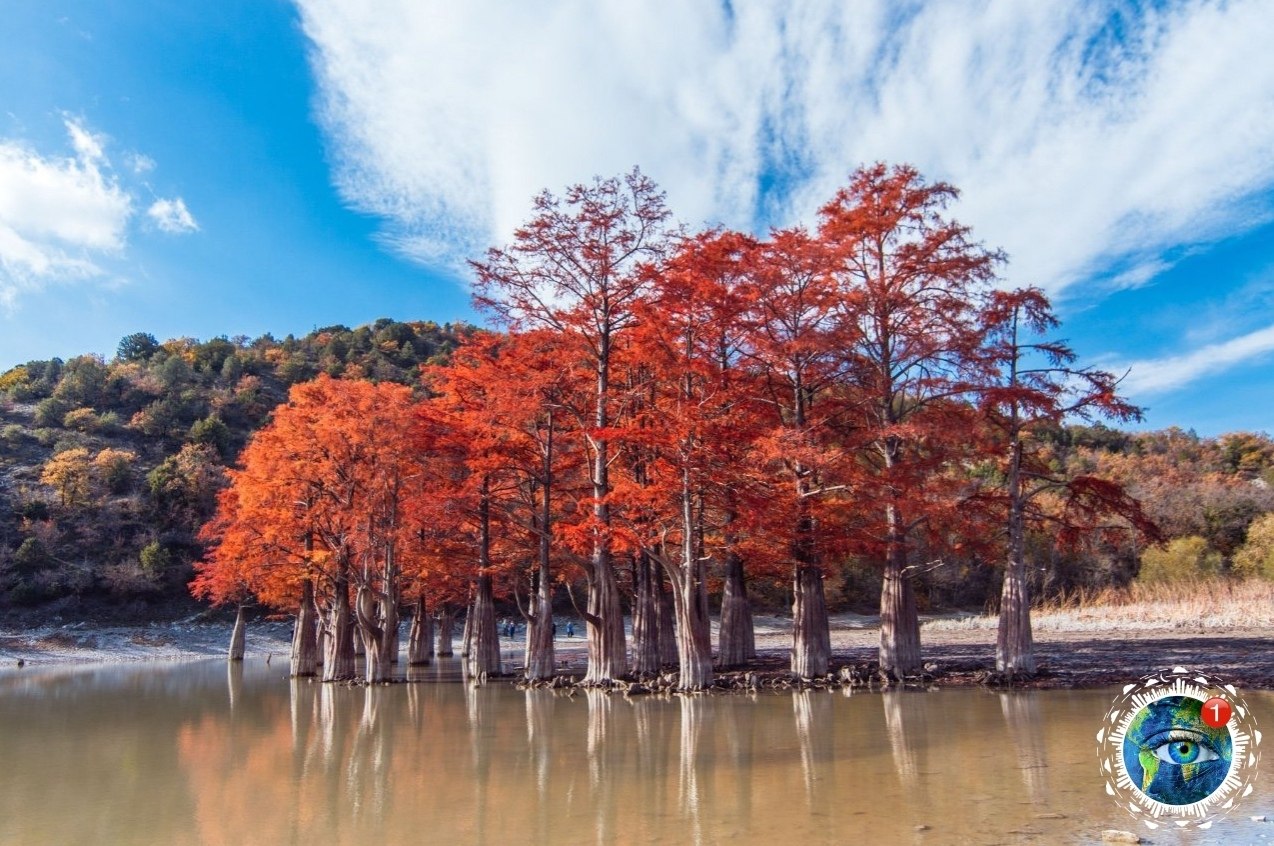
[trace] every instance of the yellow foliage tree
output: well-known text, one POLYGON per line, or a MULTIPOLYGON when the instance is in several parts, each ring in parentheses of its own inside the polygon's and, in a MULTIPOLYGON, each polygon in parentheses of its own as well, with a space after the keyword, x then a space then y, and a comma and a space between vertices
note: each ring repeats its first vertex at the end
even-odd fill
POLYGON ((63 506, 72 507, 88 496, 92 476, 90 455, 88 450, 82 447, 69 449, 57 454, 45 464, 40 481, 58 490, 63 506))
POLYGON ((1144 551, 1138 581, 1145 583, 1171 583, 1211 577, 1219 572, 1222 558, 1219 553, 1209 548, 1207 541, 1202 537, 1196 535, 1174 539, 1165 546, 1152 547, 1144 551))
POLYGON ((131 479, 132 467, 137 457, 135 453, 125 450, 110 448, 105 448, 99 452, 93 460, 93 469, 98 482, 107 490, 114 493, 120 493, 127 489, 131 479))
POLYGON ((1236 573, 1245 576, 1256 576, 1274 580, 1274 513, 1268 513, 1253 521, 1248 528, 1245 544, 1235 553, 1233 560, 1233 568, 1236 573))

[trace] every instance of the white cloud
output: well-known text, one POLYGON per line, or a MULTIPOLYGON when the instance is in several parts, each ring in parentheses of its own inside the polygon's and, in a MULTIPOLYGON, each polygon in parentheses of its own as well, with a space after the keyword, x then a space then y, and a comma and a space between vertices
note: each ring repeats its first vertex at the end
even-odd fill
POLYGON ((104 138, 91 132, 79 122, 68 118, 65 123, 73 147, 77 155, 82 161, 96 164, 104 160, 104 138))
POLYGON ((132 213, 132 198, 101 166, 103 155, 101 139, 70 118, 65 124, 76 156, 70 157, 44 157, 17 142, 0 140, 0 301, 11 305, 20 291, 54 280, 99 276, 102 272, 95 259, 120 252, 125 244, 125 227, 132 213))
POLYGON ((1274 350, 1274 324, 1226 341, 1207 345, 1185 354, 1134 362, 1126 367, 1130 371, 1120 387, 1130 396, 1167 392, 1183 387, 1200 378, 1238 364, 1247 363, 1274 350))
POLYGON ((1267 217, 1272 209, 1261 198, 1274 179, 1274 17, 1263 0, 1176 0, 1162 9, 1057 0, 911 3, 704 3, 559 0, 542 5, 406 0, 374 4, 353 0, 298 0, 320 88, 320 115, 334 152, 336 184, 349 204, 386 220, 385 238, 420 261, 456 263, 507 237, 527 215, 533 193, 640 166, 667 189, 673 211, 692 225, 708 221, 743 227, 808 220, 856 165, 876 160, 914 162, 928 177, 950 180, 965 192, 957 212, 979 238, 1010 253, 1009 281, 1040 284, 1056 293, 1110 267, 1135 269, 1115 285, 1138 284, 1162 265, 1165 248, 1214 238, 1267 217))
MULTIPOLYGON (((19 141, 0 139, 0 303, 11 307, 22 292, 56 282, 92 278, 110 281, 110 273, 101 264, 122 254, 127 245, 129 225, 135 215, 136 196, 116 177, 106 152, 106 138, 89 130, 80 120, 66 116, 64 122, 73 156, 44 155, 19 141)), ((181 199, 171 201, 162 222, 152 206, 150 214, 164 231, 184 231, 197 227, 181 199), (169 230, 165 223, 178 227, 169 230)))
POLYGON ((124 158, 128 166, 136 175, 144 175, 154 170, 156 166, 155 161, 148 156, 134 152, 129 154, 124 158))
POLYGON ((198 225, 186 206, 182 198, 178 197, 173 199, 157 199, 147 210, 147 214, 158 228, 166 233, 179 234, 193 232, 199 229, 198 225))

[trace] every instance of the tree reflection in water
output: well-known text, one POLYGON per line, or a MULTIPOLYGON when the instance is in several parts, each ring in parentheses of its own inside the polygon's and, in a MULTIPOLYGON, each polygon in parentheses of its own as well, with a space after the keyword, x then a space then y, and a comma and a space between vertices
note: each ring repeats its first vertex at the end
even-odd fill
POLYGON ((830 813, 829 803, 835 801, 830 792, 835 790, 833 773, 835 735, 833 713, 834 697, 824 690, 800 690, 792 694, 796 734, 799 746, 807 807, 819 813, 830 813))
POLYGON ((229 709, 233 716, 237 702, 241 697, 242 693, 244 669, 242 661, 227 661, 227 682, 229 709))
POLYGON ((919 743, 915 736, 922 731, 922 726, 917 725, 917 716, 914 708, 909 709, 908 705, 914 701, 915 693, 894 690, 882 692, 881 697, 884 709, 885 732, 888 738, 896 772, 903 791, 914 792, 918 785, 917 747, 919 743), (913 742, 908 743, 908 721, 910 715, 913 742))
POLYGON ((998 693, 1010 743, 1015 753, 1016 767, 1020 772, 1023 785, 1032 804, 1042 806, 1051 801, 1047 748, 1044 742, 1042 721, 1039 706, 1039 693, 1032 691, 998 693))
POLYGON ((700 772, 703 764, 701 750, 703 723, 705 718, 704 697, 696 695, 680 696, 680 747, 679 788, 680 810, 689 826, 688 839, 697 844, 704 842, 701 800, 701 793, 707 785, 700 780, 700 772))
MULTIPOLYGON (((1033 817, 1046 801, 1073 820, 1091 792, 1091 771, 1062 765, 1088 733, 1093 697, 1020 694, 891 692, 843 695, 817 691, 731 696, 625 696, 595 691, 516 690, 506 685, 412 684, 357 688, 249 674, 234 682, 218 664, 202 697, 148 711, 158 750, 142 772, 114 763, 131 795, 161 796, 181 819, 154 823, 157 838, 129 837, 120 824, 102 829, 119 842, 242 846, 255 843, 321 842, 352 846, 404 842, 505 843, 718 842, 826 842, 850 833, 868 842, 910 842, 916 825, 930 825, 932 842, 952 842, 953 832, 966 832, 976 841, 1005 840, 1008 830, 1046 824, 1033 817), (232 712, 226 684, 234 687, 232 712)), ((106 808, 130 802, 99 783, 74 787, 106 808)), ((125 762, 133 752, 103 737, 97 741, 125 762)), ((14 740, 0 734, 0 752, 17 752, 14 740)), ((25 802, 39 801, 35 791, 20 789, 25 802)), ((69 826, 60 840, 18 842, 73 842, 69 826)))

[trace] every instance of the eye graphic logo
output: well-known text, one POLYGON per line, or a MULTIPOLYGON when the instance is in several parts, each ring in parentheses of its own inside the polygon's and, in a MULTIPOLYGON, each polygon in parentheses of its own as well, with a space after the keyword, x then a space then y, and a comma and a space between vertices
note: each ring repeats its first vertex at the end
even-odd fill
POLYGON ((1261 736, 1249 709, 1232 685, 1210 675, 1178 668, 1150 675, 1125 687, 1110 710, 1098 735, 1100 765, 1108 793, 1152 829, 1168 824, 1178 827, 1209 828, 1214 820, 1229 812, 1238 801, 1253 791, 1261 736))

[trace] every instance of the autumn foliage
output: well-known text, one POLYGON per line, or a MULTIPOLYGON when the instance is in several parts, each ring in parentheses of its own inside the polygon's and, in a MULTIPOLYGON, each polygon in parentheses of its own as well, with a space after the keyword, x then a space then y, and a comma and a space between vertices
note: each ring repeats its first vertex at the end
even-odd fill
MULTIPOLYGON (((1037 435, 1075 416, 1135 418, 1111 374, 1075 367, 1069 350, 1046 337, 1056 323, 1040 291, 1001 292, 993 286, 1004 257, 981 246, 946 212, 956 190, 927 182, 911 167, 861 168, 820 212, 816 229, 792 228, 758 238, 721 229, 692 234, 672 228, 660 191, 639 172, 536 197, 533 219, 475 265, 479 298, 508 331, 476 333, 443 365, 424 367, 420 389, 324 377, 297 387, 245 450, 202 537, 212 545, 192 589, 215 602, 257 601, 290 613, 313 603, 323 621, 325 678, 340 678, 354 671, 347 644, 356 629, 367 650, 369 679, 384 678, 395 654, 398 608, 406 603, 469 607, 474 671, 499 672, 492 603, 514 602, 529 623, 527 674, 538 679, 553 674, 552 614, 559 587, 585 586, 590 684, 658 668, 664 655, 659 632, 673 629, 682 689, 701 689, 713 680, 710 596, 724 593, 718 662, 735 665, 751 656, 751 615, 746 584, 788 582, 794 601, 793 671, 808 678, 830 671, 826 583, 850 562, 881 573, 881 670, 903 677, 921 662, 915 573, 948 559, 1004 559, 1019 573, 1025 526, 1069 542, 1086 529, 1118 523, 1144 535, 1153 527, 1119 484, 1051 464, 1037 435), (635 621, 631 664, 623 619, 626 594, 635 621)), ((79 495, 73 472, 59 470, 67 497, 79 495)), ((1006 603, 1029 602, 1017 583, 1006 603)))

